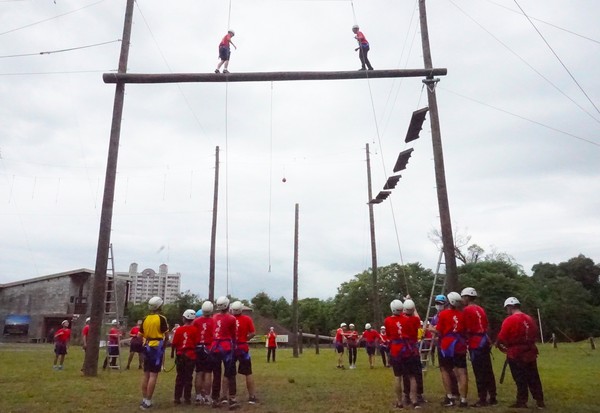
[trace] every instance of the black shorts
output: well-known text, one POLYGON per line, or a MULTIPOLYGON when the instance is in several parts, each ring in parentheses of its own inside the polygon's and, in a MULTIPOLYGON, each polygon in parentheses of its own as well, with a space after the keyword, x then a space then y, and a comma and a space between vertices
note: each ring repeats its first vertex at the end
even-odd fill
POLYGON ((108 355, 111 356, 118 356, 119 354, 119 347, 120 346, 116 345, 109 344, 107 348, 108 350, 108 355))
POLYGON ((143 346, 143 339, 140 337, 135 337, 131 339, 130 344, 130 352, 142 353, 144 351, 143 346))
POLYGON ((230 48, 228 47, 219 47, 219 58, 224 61, 226 61, 230 59, 230 48))
POLYGON ((344 353, 344 347, 343 343, 337 343, 335 344, 336 352, 339 353, 344 353))
POLYGON ((374 355, 376 351, 376 347, 374 346, 368 346, 367 344, 366 349, 366 351, 368 355, 374 355))
POLYGON ((67 347, 66 343, 59 342, 55 342, 55 346, 54 351, 56 355, 66 355, 67 353, 67 347))
POLYGON ((395 377, 408 376, 416 376, 420 374, 422 368, 419 356, 409 356, 411 357, 401 358, 395 357, 391 359, 391 363, 395 377))
POLYGON ((204 346, 197 346, 196 349, 195 372, 205 372, 209 373, 213 371, 213 359, 211 355, 204 346))
POLYGON ((238 365, 238 373, 242 375, 251 375, 252 373, 252 366, 250 354, 247 352, 241 352, 237 354, 236 355, 236 360, 239 364, 238 365))
POLYGON ((467 368, 466 354, 455 354, 454 357, 444 357, 440 355, 439 360, 439 364, 440 368, 448 370, 452 370, 454 368, 467 368))

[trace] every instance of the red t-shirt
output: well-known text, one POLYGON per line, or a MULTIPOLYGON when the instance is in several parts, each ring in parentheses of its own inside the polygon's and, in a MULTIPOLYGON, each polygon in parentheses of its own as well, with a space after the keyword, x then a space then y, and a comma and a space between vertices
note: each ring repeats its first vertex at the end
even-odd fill
MULTIPOLYGON (((467 339, 468 349, 476 349, 480 347, 481 342, 486 336, 488 328, 488 320, 485 311, 479 306, 474 304, 470 304, 463 309, 463 317, 465 332, 467 339)), ((489 346, 489 340, 487 340, 486 348, 489 346)))
POLYGON ((203 316, 195 319, 193 325, 197 328, 198 332, 198 343, 206 346, 210 346, 213 340, 214 326, 214 322, 212 316, 203 316))
POLYGON ((369 44, 366 38, 362 32, 360 31, 359 30, 356 34, 356 38, 361 45, 369 44))
POLYGON ((384 333, 379 333, 380 339, 380 344, 384 346, 386 346, 389 344, 389 340, 388 336, 386 332, 382 332, 384 333))
POLYGON ((276 337, 277 337, 276 333, 272 331, 270 331, 267 336, 267 346, 273 348, 273 347, 277 347, 276 341, 276 337))
POLYGON ((349 330, 345 332, 344 333, 344 337, 345 336, 348 347, 357 347, 358 345, 358 332, 355 330, 349 330))
POLYGON ((108 334, 108 338, 109 344, 114 345, 118 345, 118 340, 121 333, 119 329, 115 327, 111 327, 108 334))
POLYGON ((420 324, 420 320, 414 316, 408 317, 403 314, 401 315, 394 315, 387 317, 384 321, 384 325, 386 329, 387 336, 390 342, 390 355, 393 357, 411 357, 418 353, 418 348, 413 343, 412 337, 416 337, 420 324))
POLYGON ((86 324, 83 329, 82 331, 82 335, 83 337, 87 337, 89 333, 89 328, 90 328, 89 324, 86 324))
POLYGON ((69 341, 71 333, 71 330, 67 328, 61 328, 55 333, 54 338, 55 342, 58 342, 66 344, 69 341))
POLYGON ((172 345, 176 350, 176 355, 184 355, 190 359, 196 359, 195 347, 198 340, 198 331, 196 327, 191 324, 187 324, 189 325, 184 325, 177 328, 173 336, 172 345))
POLYGON ((229 47, 230 39, 231 41, 232 35, 229 33, 227 33, 223 38, 219 45, 219 47, 229 47))
POLYGON ((525 313, 520 312, 511 315, 504 320, 497 338, 498 342, 507 347, 507 357, 511 359, 522 358, 526 358, 526 361, 533 361, 537 355, 537 348, 535 344, 538 334, 538 329, 535 320, 525 313))
POLYGON ((345 334, 342 328, 338 328, 336 332, 335 341, 337 343, 341 344, 343 343, 343 339, 345 334))
POLYGON ((139 326, 135 325, 130 331, 129 335, 133 338, 138 336, 140 330, 139 326))
POLYGON ((214 326, 213 341, 211 350, 215 351, 218 350, 225 352, 231 351, 233 339, 236 337, 236 318, 232 315, 228 313, 218 313, 213 316, 214 326))
POLYGON ((454 342, 454 354, 466 354, 467 347, 464 338, 464 321, 462 312, 452 308, 443 310, 439 313, 439 317, 436 329, 441 337, 439 341, 441 350, 449 350, 454 342))
POLYGON ((380 336, 378 332, 372 329, 370 330, 366 330, 364 331, 362 336, 365 341, 366 345, 371 347, 375 346, 376 342, 380 339, 380 336))
POLYGON ((248 340, 248 336, 255 333, 255 328, 252 320, 249 316, 241 314, 243 315, 235 315, 236 323, 236 348, 245 351, 249 351, 248 340))

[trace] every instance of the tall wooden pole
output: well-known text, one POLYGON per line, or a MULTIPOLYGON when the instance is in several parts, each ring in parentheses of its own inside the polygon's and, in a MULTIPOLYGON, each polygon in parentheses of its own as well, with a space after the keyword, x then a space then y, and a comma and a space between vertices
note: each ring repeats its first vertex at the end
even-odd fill
MULTIPOLYGON (((376 241, 375 235, 374 212, 373 203, 368 202, 370 226, 371 247, 372 269, 372 296, 371 300, 373 315, 373 323, 377 324, 381 322, 379 299, 378 285, 376 241)), ((366 147, 367 178, 368 190, 368 199, 369 201, 373 199, 372 192, 372 184, 371 173, 370 156, 369 145, 367 142, 366 147)))
POLYGON ((293 290, 292 311, 293 333, 294 340, 293 349, 293 357, 297 358, 299 356, 298 339, 298 242, 299 238, 298 234, 299 230, 299 204, 295 204, 295 220, 294 243, 293 273, 293 290))
MULTIPOLYGON (((110 137, 102 208, 101 215, 91 303, 91 318, 87 350, 86 350, 83 370, 85 376, 96 376, 98 368, 99 348, 99 343, 106 289, 106 278, 109 250, 116 177, 118 154, 125 89, 125 83, 117 82, 116 84, 110 137)), ((126 73, 128 58, 133 14, 134 0, 127 0, 121 48, 118 69, 118 73, 126 73)))
POLYGON ((215 165, 214 193, 213 202, 213 211, 212 218, 211 239, 210 258, 209 267, 209 286, 208 299, 212 302, 214 302, 215 274, 215 252, 217 221, 218 199, 219 166, 219 146, 216 146, 215 165))
MULTIPOLYGON (((431 75, 423 81, 427 87, 428 102, 432 135, 432 141, 437 192, 438 203, 446 272, 446 287, 448 291, 456 291, 458 288, 458 279, 455 252, 446 183, 444 162, 439 119, 436 94, 435 91, 436 84, 439 79, 435 79, 431 75)), ((419 0, 420 23, 424 63, 426 69, 433 69, 428 31, 425 0, 419 0)))

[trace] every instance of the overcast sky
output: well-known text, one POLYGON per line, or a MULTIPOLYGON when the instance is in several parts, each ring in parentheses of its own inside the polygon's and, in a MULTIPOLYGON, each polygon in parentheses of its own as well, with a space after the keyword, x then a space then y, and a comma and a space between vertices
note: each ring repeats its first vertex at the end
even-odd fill
MULTIPOLYGON (((379 265, 417 262, 434 269, 439 255, 428 234, 439 227, 429 116, 418 141, 403 143, 412 112, 428 105, 420 78, 369 80, 127 85, 124 109, 111 240, 117 271, 127 271, 131 261, 156 270, 163 263, 182 275, 182 288, 207 297, 215 154, 216 145, 221 149, 216 296, 228 292, 247 299, 259 292, 292 298, 294 205, 300 209, 299 297, 334 297, 338 285, 371 266, 368 217, 365 144, 370 145, 374 192, 380 191, 401 150, 415 149, 391 198, 374 208, 379 265)), ((437 90, 451 216, 454 230, 486 249, 509 253, 528 273, 537 262, 559 263, 581 253, 600 262, 600 76, 600 3, 596 0, 518 0, 542 36, 519 10, 514 0, 440 0, 427 2, 433 66, 448 68, 437 90)), ((0 284, 95 265, 104 178, 115 87, 102 82, 102 73, 117 69, 126 0, 0 0, 0 284)), ((417 0, 231 0, 146 0, 136 3, 128 69, 131 73, 212 72, 217 64, 217 45, 230 26, 236 33, 230 66, 232 72, 357 70, 360 66, 351 27, 357 22, 371 44, 370 59, 375 69, 423 68, 417 0)))

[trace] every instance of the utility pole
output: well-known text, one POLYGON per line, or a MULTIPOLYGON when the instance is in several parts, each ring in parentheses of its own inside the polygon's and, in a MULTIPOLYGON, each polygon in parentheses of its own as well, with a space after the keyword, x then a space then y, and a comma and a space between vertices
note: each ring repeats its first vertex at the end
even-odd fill
POLYGON ((292 311, 293 333, 294 338, 293 351, 293 357, 295 358, 299 357, 298 334, 298 242, 299 238, 298 234, 299 230, 299 204, 295 203, 295 220, 294 243, 293 273, 293 290, 292 311))
MULTIPOLYGON (((103 317, 106 288, 106 276, 109 251, 116 177, 118 154, 125 90, 125 85, 122 81, 116 83, 106 172, 104 192, 101 215, 95 268, 91 304, 91 321, 83 370, 85 376, 96 376, 98 367, 100 331, 103 317)), ((127 0, 125 18, 118 70, 119 74, 126 73, 130 42, 133 14, 134 0, 127 0)))
MULTIPOLYGON (((373 323, 381 323, 378 284, 376 242, 375 235, 374 212, 373 204, 369 202, 368 203, 370 226, 371 247, 372 269, 372 297, 371 301, 373 313, 373 323)), ((372 191, 370 156, 369 145, 367 142, 366 147, 367 178, 368 190, 368 200, 373 200, 372 191)))
MULTIPOLYGON (((436 94, 434 90, 439 79, 433 78, 434 74, 430 74, 423 82, 427 87, 428 104, 430 115, 436 184, 442 239, 446 272, 446 287, 448 291, 456 291, 458 288, 458 278, 450 213, 446 183, 444 162, 440 128, 436 94)), ((420 23, 423 53, 425 69, 433 69, 428 31, 425 0, 419 0, 420 23)))
POLYGON ((209 286, 208 297, 209 301, 214 302, 215 274, 215 252, 217 221, 218 195, 219 169, 219 146, 216 146, 215 171, 214 189, 213 208, 212 220, 211 237, 210 262, 209 263, 209 286))

